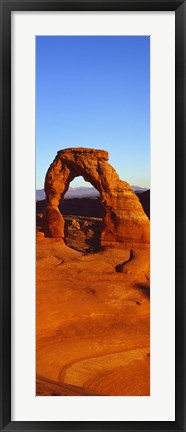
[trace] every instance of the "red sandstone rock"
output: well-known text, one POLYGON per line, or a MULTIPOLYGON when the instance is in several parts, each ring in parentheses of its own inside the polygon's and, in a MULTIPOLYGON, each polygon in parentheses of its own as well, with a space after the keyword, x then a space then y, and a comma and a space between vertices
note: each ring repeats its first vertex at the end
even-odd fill
POLYGON ((43 226, 46 237, 64 237, 64 220, 58 208, 59 203, 63 198, 68 188, 71 181, 78 176, 82 176, 84 180, 91 183, 100 193, 100 199, 105 211, 101 236, 101 245, 109 245, 117 243, 119 248, 126 244, 132 246, 136 244, 141 245, 149 243, 150 235, 150 223, 137 197, 128 183, 121 180, 115 170, 108 162, 108 151, 83 148, 70 148, 59 151, 56 157, 47 172, 45 181, 46 203, 46 207, 43 218, 43 226))
POLYGON ((131 249, 130 254, 130 258, 117 266, 115 271, 120 272, 126 274, 143 274, 148 282, 149 280, 150 282, 150 255, 149 250, 135 250, 131 249))
POLYGON ((40 231, 37 231, 36 236, 38 238, 44 238, 44 233, 40 231))

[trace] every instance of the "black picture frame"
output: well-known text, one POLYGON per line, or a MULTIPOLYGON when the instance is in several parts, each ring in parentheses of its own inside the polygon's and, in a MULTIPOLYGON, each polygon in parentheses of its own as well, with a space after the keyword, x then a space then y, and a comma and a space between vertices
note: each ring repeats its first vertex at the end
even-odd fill
POLYGON ((186 145, 185 146, 186 130, 185 105, 186 101, 186 1, 170 0, 115 0, 78 1, 48 0, 23 0, 19 1, 0 0, 0 29, 1 33, 0 56, 0 135, 0 171, 1 175, 0 188, 0 226, 1 230, 0 269, 1 280, 0 293, 1 318, 0 323, 1 344, 0 349, 0 427, 2 431, 41 431, 48 430, 52 431, 61 430, 98 430, 153 431, 186 431, 186 379, 185 352, 186 348, 185 331, 186 319, 185 321, 186 305, 185 284, 186 280, 185 273, 186 216, 185 208, 186 204, 185 188, 186 184, 186 145), (11 421, 11 11, 59 11, 57 10, 90 11, 121 11, 125 10, 136 11, 175 11, 176 27, 176 55, 175 59, 176 69, 176 155, 176 262, 176 377, 176 389, 175 393, 176 405, 176 417, 174 422, 157 421, 153 422, 136 421, 102 422, 95 421, 83 422, 11 421))

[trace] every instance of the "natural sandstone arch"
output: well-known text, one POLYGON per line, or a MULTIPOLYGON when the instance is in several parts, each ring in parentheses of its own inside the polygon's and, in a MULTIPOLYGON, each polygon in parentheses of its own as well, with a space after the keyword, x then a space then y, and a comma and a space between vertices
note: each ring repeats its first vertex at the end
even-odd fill
POLYGON ((100 193, 100 199, 104 208, 105 214, 103 218, 103 224, 100 241, 102 246, 106 245, 126 247, 140 246, 145 244, 149 244, 149 232, 150 228, 149 220, 144 211, 137 197, 128 183, 121 180, 115 170, 108 162, 108 151, 83 148, 68 148, 58 152, 53 162, 48 169, 45 180, 46 206, 43 218, 43 226, 45 235, 51 237, 64 237, 64 220, 58 208, 59 203, 63 198, 69 186, 69 184, 76 176, 82 176, 84 180, 90 182, 100 193))

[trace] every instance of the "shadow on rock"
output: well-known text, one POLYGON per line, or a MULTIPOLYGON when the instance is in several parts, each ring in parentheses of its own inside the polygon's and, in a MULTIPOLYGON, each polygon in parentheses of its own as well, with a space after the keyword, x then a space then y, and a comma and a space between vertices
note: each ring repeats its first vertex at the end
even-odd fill
POLYGON ((145 296, 149 298, 150 298, 150 286, 144 283, 137 283, 133 286, 135 286, 135 288, 142 290, 145 296))
POLYGON ((119 264, 115 267, 116 272, 118 272, 128 274, 141 274, 146 277, 147 280, 151 279, 150 278, 150 257, 149 250, 135 250, 131 249, 130 252, 130 256, 128 260, 123 262, 119 264))

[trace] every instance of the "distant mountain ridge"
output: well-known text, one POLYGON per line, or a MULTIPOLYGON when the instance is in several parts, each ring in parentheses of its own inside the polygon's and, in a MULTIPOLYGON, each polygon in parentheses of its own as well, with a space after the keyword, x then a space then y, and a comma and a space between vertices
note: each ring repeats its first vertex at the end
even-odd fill
POLYGON ((151 188, 147 188, 138 186, 131 186, 135 193, 142 193, 150 189, 151 188))
MULTIPOLYGON (((99 196, 99 191, 93 187, 85 187, 81 186, 83 187, 75 187, 77 188, 69 187, 69 188, 65 195, 65 199, 78 198, 96 197, 99 196)), ((44 189, 37 189, 36 192, 36 201, 44 200, 45 198, 45 193, 44 189)), ((137 186, 132 186, 133 191, 139 193, 145 192, 149 189, 137 186)))

